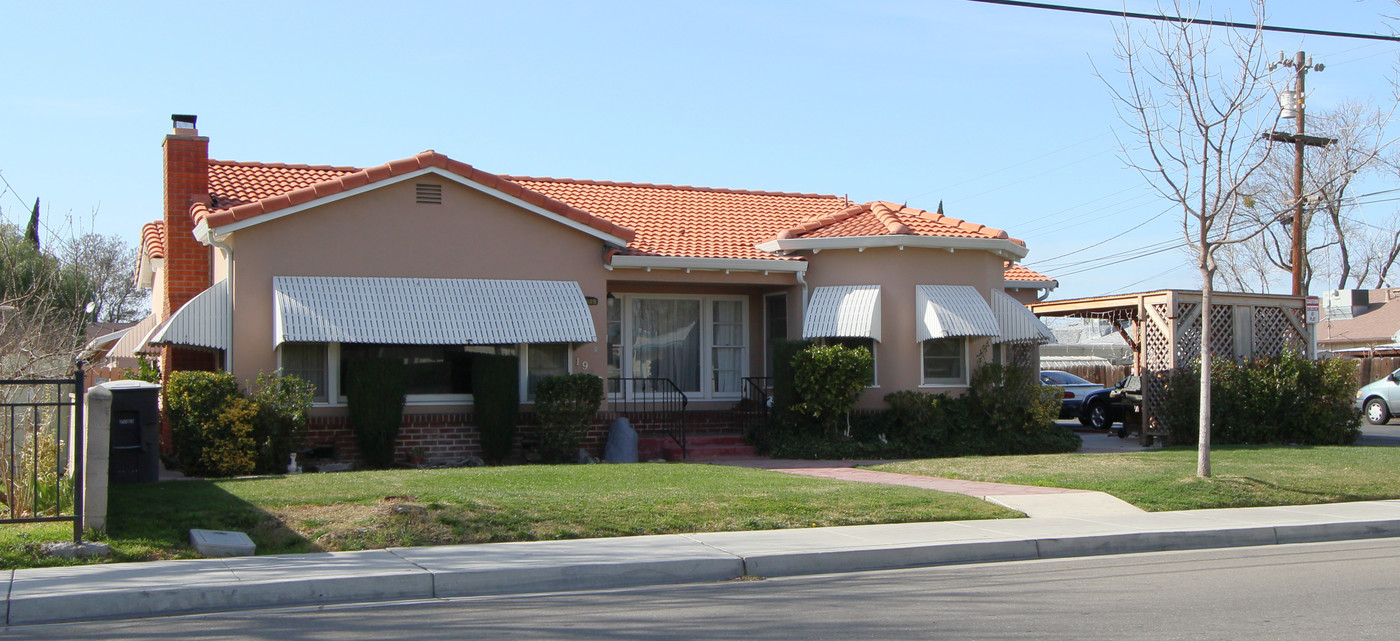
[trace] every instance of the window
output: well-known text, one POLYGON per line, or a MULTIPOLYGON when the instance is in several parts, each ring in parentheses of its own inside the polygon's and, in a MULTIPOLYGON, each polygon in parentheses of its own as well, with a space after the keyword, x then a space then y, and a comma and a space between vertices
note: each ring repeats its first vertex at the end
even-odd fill
MULTIPOLYGON (((831 337, 819 339, 820 343, 824 345, 840 345, 849 349, 853 349, 859 347, 864 347, 871 353, 873 365, 878 362, 876 347, 877 342, 872 338, 842 337, 831 337)), ((872 367, 871 377, 865 382, 867 387, 877 387, 876 367, 872 367)))
POLYGON ((532 344, 526 345, 525 355, 526 387, 524 398, 528 401, 533 401, 537 384, 541 379, 553 376, 561 376, 569 373, 570 353, 570 346, 565 343, 553 343, 549 344, 532 344))
POLYGON ((642 378, 668 378, 684 392, 700 392, 700 301, 692 299, 657 299, 633 298, 631 308, 633 325, 631 347, 631 376, 642 378))
MULTIPOLYGON (((700 296, 692 297, 623 294, 609 299, 608 330, 609 377, 667 378, 694 398, 732 397, 742 393, 742 379, 748 372, 748 343, 747 299, 735 297, 700 296)), ((616 385, 610 385, 609 392, 617 392, 616 385)))
POLYGON ((711 391, 718 394, 737 393, 741 392, 741 382, 744 366, 745 349, 743 313, 743 300, 713 300, 712 305, 712 377, 711 391))
POLYGON ((281 346, 281 359, 280 368, 284 374, 293 375, 308 381, 314 386, 313 402, 324 403, 328 401, 327 360, 327 345, 323 343, 286 343, 281 346))
POLYGON ((466 403, 472 401, 472 362, 481 354, 520 355, 520 387, 523 399, 530 403, 537 381, 545 377, 568 374, 572 355, 571 344, 473 345, 429 345, 322 343, 284 343, 279 348, 280 367, 284 373, 297 375, 311 382, 316 387, 313 403, 344 403, 349 362, 356 359, 386 357, 400 359, 405 366, 407 401, 411 403, 466 403))
POLYGON ((949 337, 951 338, 931 339, 922 342, 922 385, 966 385, 965 376, 965 339, 961 337, 949 337))

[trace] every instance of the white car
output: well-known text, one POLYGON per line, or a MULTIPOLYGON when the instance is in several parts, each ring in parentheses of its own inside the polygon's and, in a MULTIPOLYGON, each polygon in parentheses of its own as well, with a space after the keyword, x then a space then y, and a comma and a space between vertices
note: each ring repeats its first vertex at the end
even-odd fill
POLYGON ((1060 387, 1064 389, 1060 414, 1059 418, 1064 419, 1078 416, 1080 406, 1085 396, 1091 392, 1103 389, 1105 386, 1089 381, 1071 373, 1053 370, 1044 370, 1039 373, 1043 385, 1060 387))
POLYGON ((1383 378, 1360 388, 1356 396, 1355 407, 1363 410, 1366 420, 1373 425, 1385 425, 1393 415, 1400 414, 1400 368, 1383 378))

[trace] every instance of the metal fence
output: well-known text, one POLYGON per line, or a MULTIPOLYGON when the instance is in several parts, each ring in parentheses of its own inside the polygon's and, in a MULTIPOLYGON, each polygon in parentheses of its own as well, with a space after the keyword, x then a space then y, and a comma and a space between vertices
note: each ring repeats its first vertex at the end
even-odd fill
POLYGON ((83 411, 84 376, 80 363, 72 379, 22 379, 0 380, 0 491, 0 524, 52 522, 73 522, 73 542, 81 544, 83 521, 84 416, 83 411))
POLYGON ((687 453, 687 431, 685 415, 689 397, 669 378, 642 378, 614 377, 608 379, 608 396, 609 412, 613 418, 625 416, 637 431, 660 430, 669 436, 681 449, 683 461, 687 453))

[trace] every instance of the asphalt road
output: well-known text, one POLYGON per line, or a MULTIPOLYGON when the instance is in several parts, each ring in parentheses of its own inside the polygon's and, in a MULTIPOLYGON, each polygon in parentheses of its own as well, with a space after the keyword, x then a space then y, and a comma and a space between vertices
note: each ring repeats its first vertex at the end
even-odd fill
POLYGON ((498 639, 1073 639, 1077 641, 1140 639, 1307 639, 1395 639, 1400 628, 1396 605, 1400 592, 1400 539, 978 565, 584 593, 460 599, 398 604, 269 611, 114 622, 6 628, 0 638, 150 640, 203 639, 247 640, 498 639))

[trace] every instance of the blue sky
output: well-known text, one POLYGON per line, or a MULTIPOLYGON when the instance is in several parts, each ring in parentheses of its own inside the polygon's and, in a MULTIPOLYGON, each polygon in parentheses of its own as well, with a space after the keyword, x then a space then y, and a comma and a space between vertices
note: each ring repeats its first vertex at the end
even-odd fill
MULTIPOLYGON (((1112 242, 1104 241, 1168 208, 1122 160, 1116 135, 1127 135, 1095 67, 1115 77, 1114 19, 949 0, 848 2, 707 2, 410 3, 384 11, 385 3, 10 3, 0 8, 0 59, 5 60, 0 104, 0 172, 11 186, 0 198, 5 217, 16 221, 39 195, 51 225, 72 216, 80 227, 136 240, 141 224, 161 216, 160 143, 172 113, 193 113, 218 159, 369 166, 432 149, 495 173, 841 194, 859 201, 882 199, 933 210, 942 200, 946 213, 1003 229, 1029 243, 1027 264, 1061 280, 1055 298, 1199 285, 1185 253, 1171 252, 1085 271, 1071 262, 1110 255, 1180 235, 1180 216, 1171 212, 1112 242)), ((1328 68, 1308 76, 1310 110, 1354 99, 1390 104, 1400 44, 1269 33, 1269 51, 1305 49, 1328 68)), ((1388 0, 1289 0, 1269 3, 1269 24, 1369 33, 1390 33, 1400 8, 1388 0)), ((1220 19, 1252 20, 1246 2, 1208 1, 1203 12, 1220 19)), ((1157 3, 1113 0, 1065 0, 1070 5, 1152 12, 1157 3)), ((1367 217, 1395 216, 1388 203, 1367 207, 1367 217)))

